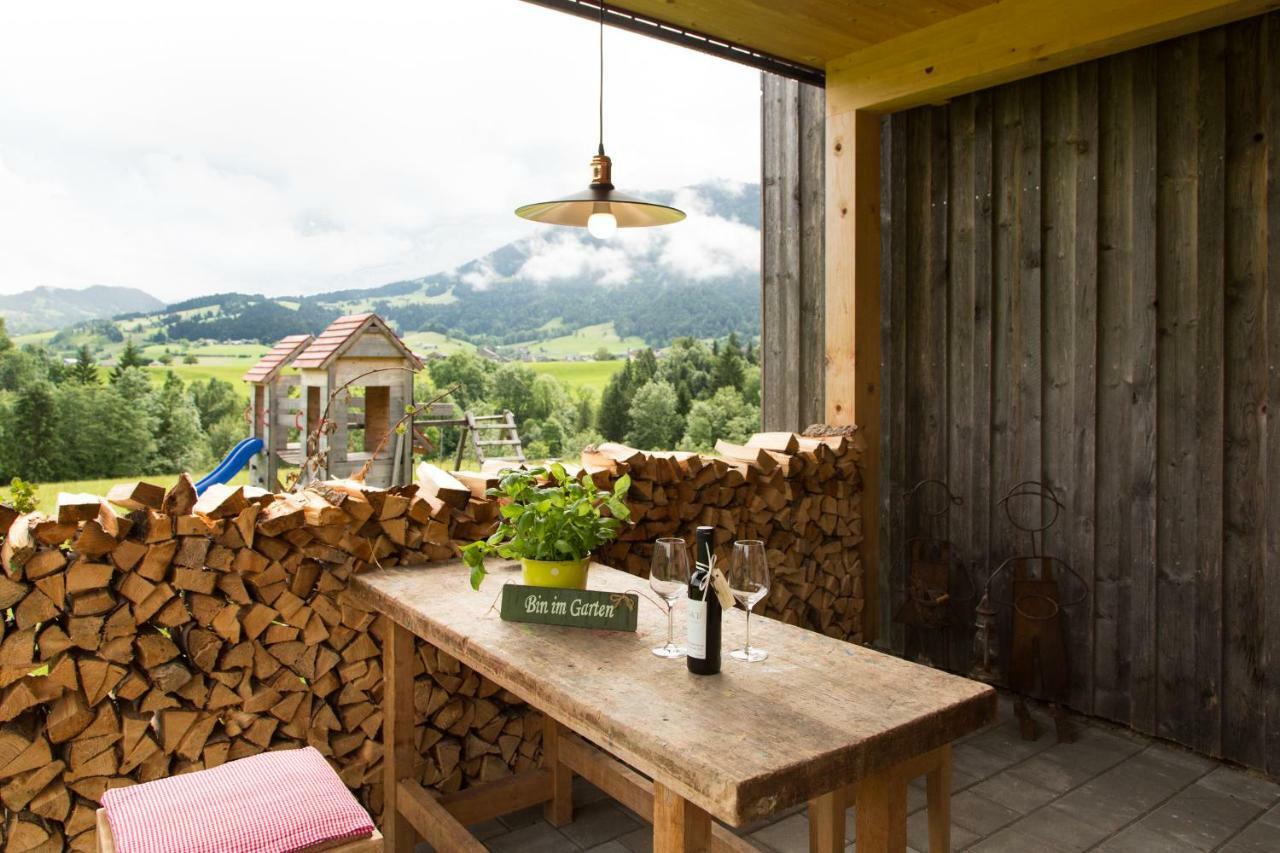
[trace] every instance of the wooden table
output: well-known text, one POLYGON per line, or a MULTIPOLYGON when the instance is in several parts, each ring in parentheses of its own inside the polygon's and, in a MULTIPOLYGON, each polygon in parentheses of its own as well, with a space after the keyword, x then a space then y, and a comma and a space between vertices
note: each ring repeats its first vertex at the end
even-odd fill
MULTIPOLYGON (((742 644, 744 614, 736 609, 725 614, 723 671, 716 677, 690 675, 683 662, 660 659, 648 651, 665 639, 666 615, 641 598, 637 634, 503 622, 492 605, 504 582, 519 580, 518 563, 493 565, 481 593, 470 590, 466 566, 456 562, 370 571, 353 580, 353 588, 387 618, 384 637, 384 760, 386 816, 382 827, 390 851, 410 851, 415 830, 439 850, 484 850, 463 826, 542 802, 556 826, 572 820, 571 775, 583 776, 653 823, 656 852, 753 849, 711 819, 738 828, 808 801, 812 852, 842 851, 845 808, 856 795, 859 852, 906 850, 906 783, 928 770, 931 850, 949 848, 950 743, 995 720, 996 694, 987 686, 760 616, 753 618, 752 639, 771 654, 765 662, 748 664, 729 659, 727 651, 742 644), (431 643, 541 710, 546 717, 543 768, 438 798, 412 779, 415 762, 413 688, 414 636, 431 643)), ((648 591, 645 580, 601 565, 591 566, 591 589, 648 591)))

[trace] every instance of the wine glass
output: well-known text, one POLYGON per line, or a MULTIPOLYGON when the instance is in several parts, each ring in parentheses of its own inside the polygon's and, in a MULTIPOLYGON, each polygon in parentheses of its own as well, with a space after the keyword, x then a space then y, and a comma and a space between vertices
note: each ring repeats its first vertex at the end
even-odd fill
POLYGON ((684 657, 687 649, 674 643, 673 634, 674 602, 687 592, 690 570, 689 557, 685 540, 678 538, 661 538, 656 541, 651 559, 650 585, 654 592, 667 603, 667 639, 665 645, 652 649, 653 654, 660 657, 672 659, 684 657))
POLYGON ((728 578, 729 585, 736 602, 747 611, 745 647, 730 652, 732 659, 748 662, 759 662, 769 657, 766 650, 750 647, 750 619, 752 608, 768 594, 770 578, 764 542, 757 540, 739 540, 734 543, 728 578))

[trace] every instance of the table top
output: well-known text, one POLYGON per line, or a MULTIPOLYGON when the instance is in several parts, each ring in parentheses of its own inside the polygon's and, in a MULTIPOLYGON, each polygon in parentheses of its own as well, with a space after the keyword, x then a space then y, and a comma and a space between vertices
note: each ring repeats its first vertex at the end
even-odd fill
MULTIPOLYGON (((995 720, 996 694, 989 686, 757 615, 752 618, 752 645, 769 650, 767 661, 746 664, 728 657, 728 651, 743 645, 745 612, 735 609, 724 613, 722 673, 712 677, 689 674, 684 661, 657 658, 649 650, 665 642, 666 616, 656 603, 641 597, 636 634, 502 621, 496 603, 503 584, 520 581, 519 563, 490 561, 488 578, 479 593, 470 589, 467 568, 458 562, 372 570, 353 579, 352 588, 385 615, 728 824, 738 827, 833 790, 866 774, 942 746, 995 720)), ((591 564, 588 588, 646 593, 655 602, 646 580, 599 564, 591 564)), ((684 602, 676 608, 676 641, 683 640, 684 602)))

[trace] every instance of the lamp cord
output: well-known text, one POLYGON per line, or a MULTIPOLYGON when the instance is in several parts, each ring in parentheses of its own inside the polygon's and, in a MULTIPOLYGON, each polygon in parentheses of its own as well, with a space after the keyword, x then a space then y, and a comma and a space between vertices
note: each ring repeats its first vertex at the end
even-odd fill
POLYGON ((604 78, 604 46, 603 42, 604 34, 604 3, 600 2, 598 7, 599 15, 599 78, 598 101, 599 142, 598 151, 600 155, 604 155, 603 136, 604 78))

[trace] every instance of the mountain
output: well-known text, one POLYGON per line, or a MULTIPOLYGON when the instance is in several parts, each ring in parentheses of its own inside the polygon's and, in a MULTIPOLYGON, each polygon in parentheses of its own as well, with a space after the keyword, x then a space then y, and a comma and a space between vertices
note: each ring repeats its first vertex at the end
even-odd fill
POLYGON ((136 288, 96 285, 81 289, 41 287, 11 295, 0 295, 0 316, 4 317, 8 332, 16 334, 55 329, 91 320, 111 317, 122 313, 155 311, 164 308, 164 303, 147 293, 136 288))
MULTIPOLYGON (((167 306, 159 311, 136 312, 115 318, 119 333, 154 342, 185 340, 255 340, 269 345, 288 333, 318 332, 340 314, 375 310, 403 333, 433 332, 487 346, 530 346, 586 328, 611 324, 616 335, 661 347, 677 336, 722 337, 733 331, 750 337, 759 333, 760 186, 713 182, 653 196, 655 200, 673 204, 687 211, 687 221, 665 228, 620 230, 611 240, 598 241, 582 229, 540 227, 532 234, 451 270, 368 289, 356 289, 283 299, 236 293, 210 295, 167 306)), ((63 333, 54 344, 74 337, 63 333)))

